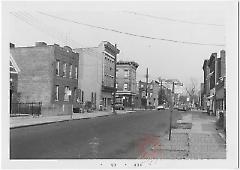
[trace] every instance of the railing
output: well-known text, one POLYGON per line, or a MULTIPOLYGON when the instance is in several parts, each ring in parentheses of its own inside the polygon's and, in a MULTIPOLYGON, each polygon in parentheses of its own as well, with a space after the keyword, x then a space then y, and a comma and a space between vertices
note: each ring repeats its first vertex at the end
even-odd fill
POLYGON ((42 102, 34 102, 30 103, 11 103, 10 110, 10 115, 11 117, 16 116, 25 116, 30 115, 35 116, 39 116, 41 113, 42 102))

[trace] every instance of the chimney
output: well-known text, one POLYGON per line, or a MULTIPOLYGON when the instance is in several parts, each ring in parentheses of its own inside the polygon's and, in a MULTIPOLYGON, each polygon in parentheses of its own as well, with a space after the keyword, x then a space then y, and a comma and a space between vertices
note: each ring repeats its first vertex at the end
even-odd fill
POLYGON ((11 43, 10 44, 10 49, 13 48, 15 48, 15 44, 11 43))

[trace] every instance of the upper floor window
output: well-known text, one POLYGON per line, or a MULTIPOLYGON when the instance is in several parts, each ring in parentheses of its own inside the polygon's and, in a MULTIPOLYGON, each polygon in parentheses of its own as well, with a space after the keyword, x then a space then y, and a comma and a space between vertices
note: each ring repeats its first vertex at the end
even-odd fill
POLYGON ((63 68, 63 77, 66 77, 67 64, 68 63, 64 63, 63 68))
POLYGON ((128 83, 124 83, 124 90, 128 90, 128 83))
POLYGON ((56 60, 56 75, 59 76, 60 68, 60 61, 58 60, 56 60))
POLYGON ((129 76, 129 71, 128 70, 124 70, 124 76, 127 77, 129 76))
POLYGON ((72 65, 70 65, 69 76, 69 78, 72 78, 72 65))
POLYGON ((116 90, 118 87, 118 83, 116 83, 116 90))
POLYGON ((78 69, 79 68, 75 67, 75 79, 79 78, 78 77, 78 69))
POLYGON ((56 85, 55 90, 55 101, 58 101, 59 99, 59 85, 56 85))

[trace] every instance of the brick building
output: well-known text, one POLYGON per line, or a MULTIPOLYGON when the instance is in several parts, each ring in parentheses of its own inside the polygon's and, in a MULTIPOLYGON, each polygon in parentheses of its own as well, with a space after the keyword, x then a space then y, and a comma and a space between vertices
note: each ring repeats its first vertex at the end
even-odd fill
POLYGON ((106 41, 102 41, 97 47, 81 48, 74 49, 74 51, 79 53, 79 66, 80 70, 78 87, 84 92, 84 96, 82 101, 91 101, 96 109, 100 109, 100 105, 103 106, 103 109, 110 110, 112 107, 112 95, 114 91, 114 87, 115 65, 115 60, 117 55, 120 51, 117 47, 106 41))
POLYGON ((202 103, 204 111, 205 110, 207 110, 208 105, 210 105, 209 101, 208 101, 207 97, 210 96, 210 80, 208 76, 210 72, 210 70, 208 66, 209 61, 208 60, 204 60, 203 67, 202 67, 204 74, 204 80, 203 84, 204 82, 203 93, 203 97, 202 101, 203 101, 202 103))
POLYGON ((226 67, 225 56, 225 52, 226 51, 222 50, 220 52, 220 58, 218 58, 217 68, 216 81, 216 87, 215 85, 216 93, 216 115, 218 119, 220 116, 220 114, 218 113, 222 112, 224 117, 226 116, 226 67))
POLYGON ((119 61, 117 62, 116 79, 116 89, 117 87, 116 97, 121 100, 122 100, 125 107, 135 107, 136 99, 135 100, 137 90, 136 81, 136 71, 139 65, 136 62, 132 61, 119 61))
POLYGON ((226 70, 225 55, 225 51, 221 49, 220 54, 220 58, 217 58, 217 53, 212 53, 209 59, 210 60, 204 60, 203 68, 204 74, 204 85, 203 94, 204 98, 203 103, 204 109, 208 109, 208 110, 211 115, 216 115, 219 119, 219 112, 223 112, 225 116, 226 106, 226 70))
MULTIPOLYGON (((146 102, 147 107, 152 108, 156 108, 159 104, 160 85, 158 81, 154 80, 153 80, 148 83, 147 90, 147 96, 146 93, 146 82, 144 82, 140 80, 138 83, 139 89, 139 95, 141 106, 141 107, 145 107, 145 102, 146 102), (144 101, 145 99, 146 101, 144 101)), ((166 88, 163 85, 162 87, 163 93, 166 88)))
POLYGON ((72 114, 73 107, 77 107, 77 98, 79 97, 78 90, 78 65, 79 57, 78 53, 73 52, 71 48, 66 46, 62 47, 56 44, 52 45, 48 45, 43 42, 37 42, 35 46, 27 47, 14 47, 10 49, 11 54, 14 59, 18 65, 21 71, 18 77, 18 90, 20 97, 20 102, 42 102, 42 115, 53 115, 72 114))
POLYGON ((210 107, 210 114, 216 115, 216 104, 215 106, 216 102, 215 103, 216 99, 215 92, 216 76, 216 70, 217 66, 216 68, 217 60, 217 53, 212 53, 209 60, 208 65, 210 73, 208 75, 209 80, 210 84, 210 95, 207 97, 209 101, 208 100, 210 107))

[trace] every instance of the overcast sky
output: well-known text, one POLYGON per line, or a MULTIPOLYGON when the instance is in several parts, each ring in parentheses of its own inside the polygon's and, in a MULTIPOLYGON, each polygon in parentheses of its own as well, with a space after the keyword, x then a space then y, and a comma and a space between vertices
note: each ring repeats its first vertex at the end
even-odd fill
POLYGON ((218 52, 223 49, 225 50, 225 46, 219 46, 193 45, 141 38, 89 27, 74 23, 55 19, 38 13, 43 12, 48 14, 83 23, 135 34, 158 38, 207 44, 225 44, 225 15, 227 6, 226 2, 189 2, 179 2, 175 1, 171 2, 128 2, 124 1, 115 3, 110 1, 106 2, 38 2, 40 3, 27 2, 9 3, 8 6, 12 14, 9 13, 9 24, 10 41, 18 46, 31 46, 38 41, 43 41, 49 44, 57 43, 62 46, 67 45, 74 48, 97 46, 102 40, 106 40, 112 43, 116 43, 120 51, 118 58, 120 60, 135 60, 139 65, 137 76, 137 80, 145 80, 146 69, 148 66, 150 79, 156 79, 157 77, 178 79, 186 85, 190 82, 190 78, 196 79, 200 85, 203 80, 203 74, 202 67, 204 59, 208 59, 211 53, 218 52), (176 21, 152 18, 144 16, 129 13, 129 11, 148 15, 176 20, 176 21), (194 22, 195 24, 186 22, 177 22, 184 21, 194 22), (206 25, 208 24, 215 24, 220 26, 206 25), (206 23, 204 24, 196 24, 197 23, 206 23))

